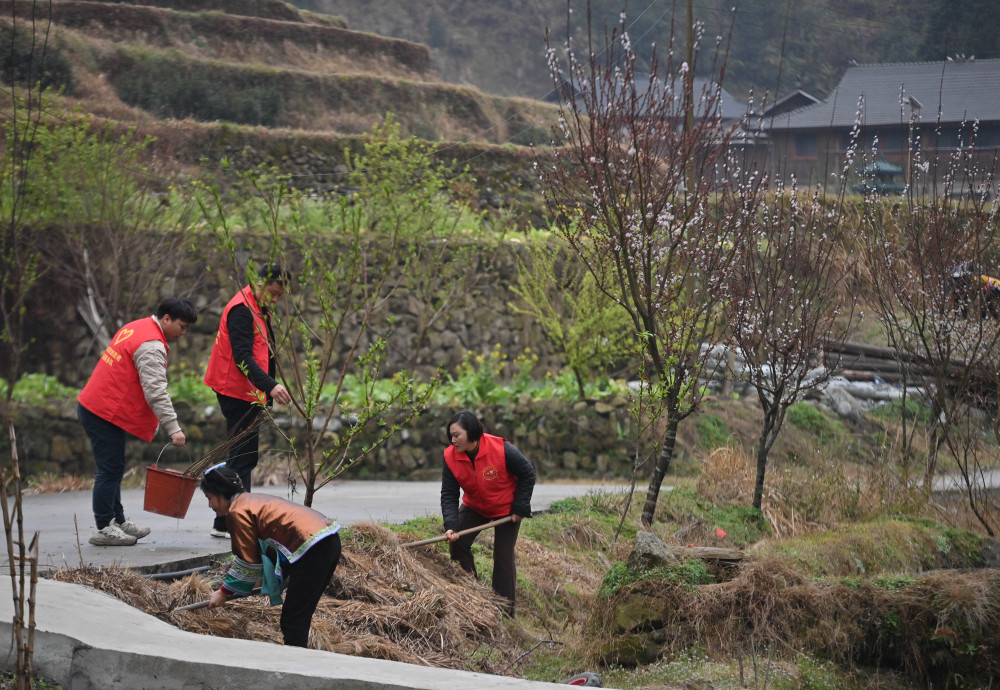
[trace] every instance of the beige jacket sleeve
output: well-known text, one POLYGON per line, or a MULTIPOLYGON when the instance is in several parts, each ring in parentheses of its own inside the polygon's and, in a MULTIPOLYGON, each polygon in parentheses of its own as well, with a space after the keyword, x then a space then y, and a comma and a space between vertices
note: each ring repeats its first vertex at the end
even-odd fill
POLYGON ((137 348, 133 356, 133 360, 139 375, 145 398, 151 408, 168 435, 172 435, 181 430, 176 413, 168 392, 166 372, 167 354, 162 342, 155 339, 144 343, 137 348))

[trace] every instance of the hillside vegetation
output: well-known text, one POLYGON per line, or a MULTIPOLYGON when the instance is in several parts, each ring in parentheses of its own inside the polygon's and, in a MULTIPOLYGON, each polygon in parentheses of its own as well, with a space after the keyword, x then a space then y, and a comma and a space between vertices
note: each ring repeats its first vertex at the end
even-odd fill
MULTIPOLYGON (((829 93, 852 60, 861 63, 936 60, 960 54, 982 58, 1000 57, 1000 4, 989 0, 860 0, 847 3, 836 0, 809 0, 793 3, 758 0, 731 2, 710 0, 693 2, 694 19, 704 24, 703 51, 713 52, 717 35, 723 37, 722 50, 729 52, 724 87, 743 101, 752 86, 759 104, 765 90, 782 94, 799 87, 821 98, 829 93)), ((454 3, 438 0, 416 3, 405 0, 381 0, 377 5, 361 0, 292 0, 297 6, 344 17, 350 27, 427 44, 436 67, 444 79, 473 84, 489 92, 540 98, 553 89, 544 57, 546 27, 550 28, 554 47, 562 46, 568 20, 576 32, 587 24, 587 2, 571 0, 572 14, 567 14, 567 0, 511 0, 500 3, 462 3, 458 12, 454 3)), ((640 54, 648 58, 652 43, 665 50, 673 33, 682 51, 686 3, 680 1, 655 3, 590 0, 595 36, 602 37, 606 26, 615 26, 623 9, 628 17, 629 32, 640 54)), ((711 55, 699 61, 707 69, 711 55)))
POLYGON ((426 46, 347 29, 341 20, 301 10, 280 2, 223 2, 210 7, 191 2, 112 3, 65 0, 43 6, 24 0, 2 3, 0 26, 8 60, 5 80, 26 83, 41 77, 42 86, 61 91, 64 106, 157 136, 152 151, 169 165, 211 163, 234 154, 233 146, 246 153, 246 165, 265 163, 280 166, 303 156, 288 139, 314 140, 304 152, 317 157, 307 162, 311 172, 329 173, 343 157, 343 147, 393 113, 404 135, 459 144, 450 156, 460 159, 478 156, 484 145, 508 142, 527 144, 545 139, 555 108, 538 102, 487 95, 473 88, 444 83, 435 73, 426 46))

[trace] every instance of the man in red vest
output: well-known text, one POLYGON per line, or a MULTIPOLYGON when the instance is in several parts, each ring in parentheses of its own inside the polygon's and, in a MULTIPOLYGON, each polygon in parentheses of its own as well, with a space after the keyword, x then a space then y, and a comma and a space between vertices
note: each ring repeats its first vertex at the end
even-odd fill
MULTIPOLYGON (((276 366, 270 308, 282 298, 290 276, 280 265, 271 263, 258 270, 258 281, 241 289, 225 307, 203 381, 215 392, 227 425, 227 439, 238 439, 229 450, 227 464, 240 478, 246 491, 250 491, 252 470, 258 465, 259 447, 258 425, 264 406, 276 401, 282 404, 291 403, 291 397, 286 388, 275 380, 276 366)), ((216 517, 210 535, 229 539, 224 518, 216 517)))
POLYGON ((516 585, 515 546, 522 518, 531 517, 530 502, 536 477, 534 467, 516 447, 500 437, 484 433, 483 425, 472 411, 462 411, 449 420, 448 433, 451 443, 444 451, 444 466, 442 475, 441 508, 451 559, 478 578, 471 547, 479 532, 458 536, 460 532, 509 515, 512 522, 496 526, 495 530, 492 586, 495 592, 509 601, 505 612, 514 617, 516 585), (462 492, 462 501, 459 505, 459 488, 462 492))
POLYGON ((197 313, 190 300, 172 297, 162 300, 153 316, 128 323, 116 333, 98 361, 90 378, 78 397, 78 416, 91 442, 97 468, 92 496, 93 511, 98 531, 89 540, 89 544, 101 546, 133 545, 151 532, 148 527, 141 527, 124 515, 120 490, 126 463, 125 450, 127 433, 151 442, 158 427, 162 424, 175 446, 183 446, 186 441, 168 392, 166 371, 169 351, 168 342, 185 335, 189 324, 197 322, 197 313))

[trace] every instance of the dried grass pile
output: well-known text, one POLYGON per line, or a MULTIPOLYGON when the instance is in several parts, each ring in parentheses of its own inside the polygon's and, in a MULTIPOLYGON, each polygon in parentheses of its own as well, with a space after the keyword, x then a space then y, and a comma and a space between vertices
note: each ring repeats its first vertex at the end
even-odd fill
MULTIPOLYGON (((834 523, 840 520, 846 512, 844 503, 853 505, 856 497, 849 489, 851 485, 841 476, 842 468, 836 467, 826 468, 818 480, 816 472, 804 473, 793 468, 784 468, 773 462, 769 468, 762 498, 761 508, 775 536, 782 537, 793 536, 818 529, 821 525, 834 523)), ((756 476, 756 458, 742 447, 721 447, 714 450, 703 463, 697 486, 699 494, 739 504, 750 504, 754 495, 756 476)))
MULTIPOLYGON (((352 525, 334 578, 313 618, 309 647, 326 651, 447 668, 503 673, 517 653, 516 644, 502 619, 497 598, 490 589, 463 572, 433 545, 404 550, 397 534, 371 522, 352 525), (490 655, 473 655, 480 646, 492 649, 490 655)), ((186 631, 207 635, 281 643, 279 624, 280 606, 269 606, 265 596, 230 601, 226 606, 214 610, 176 611, 175 607, 207 600, 227 568, 221 566, 215 571, 193 574, 170 584, 151 580, 129 570, 106 568, 95 570, 60 570, 54 579, 90 586, 186 631)))
POLYGON ((717 658, 742 658, 754 654, 789 660, 804 652, 848 667, 857 665, 901 669, 916 683, 937 687, 942 678, 961 676, 974 684, 977 679, 1000 677, 1000 571, 986 569, 974 571, 938 571, 923 576, 881 581, 816 581, 774 558, 742 563, 736 576, 725 582, 691 588, 650 580, 623 591, 601 607, 595 619, 597 640, 610 639, 627 632, 615 627, 617 610, 639 597, 660 607, 662 628, 654 632, 668 658, 699 646, 717 658))

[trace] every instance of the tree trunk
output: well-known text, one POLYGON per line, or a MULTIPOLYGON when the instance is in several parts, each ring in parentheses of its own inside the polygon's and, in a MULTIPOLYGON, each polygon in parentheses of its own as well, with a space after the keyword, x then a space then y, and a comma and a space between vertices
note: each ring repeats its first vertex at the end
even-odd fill
POLYGON ((661 452, 652 473, 641 517, 642 526, 649 527, 652 523, 659 494, 663 479, 669 469, 676 441, 676 434, 679 421, 675 409, 671 409, 668 413, 668 426, 661 452))
POLYGON ((776 414, 775 409, 764 409, 764 417, 758 442, 756 464, 756 472, 755 483, 752 506, 756 509, 761 511, 764 484, 770 446, 768 442, 775 424, 776 414))

